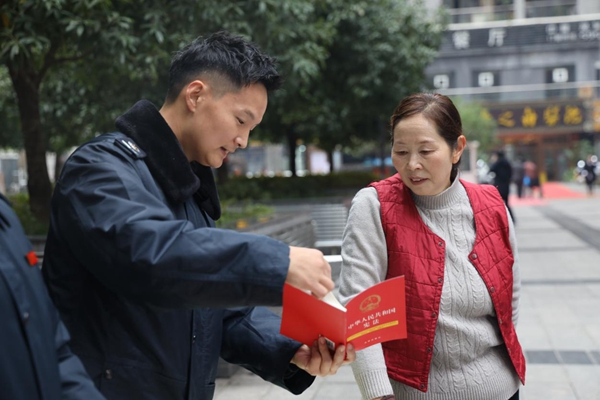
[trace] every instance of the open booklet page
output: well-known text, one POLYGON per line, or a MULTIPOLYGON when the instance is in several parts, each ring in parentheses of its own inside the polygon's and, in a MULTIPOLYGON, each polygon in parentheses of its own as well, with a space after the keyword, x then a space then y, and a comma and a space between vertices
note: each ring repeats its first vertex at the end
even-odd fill
POLYGON ((333 290, 327 294, 322 300, 324 302, 342 311, 347 312, 346 308, 342 305, 334 294, 333 290))

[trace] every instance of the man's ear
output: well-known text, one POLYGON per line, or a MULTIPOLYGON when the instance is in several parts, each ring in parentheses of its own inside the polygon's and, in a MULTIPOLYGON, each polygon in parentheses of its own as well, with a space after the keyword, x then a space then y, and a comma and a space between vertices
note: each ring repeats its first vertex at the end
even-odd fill
POLYGON ((466 146, 466 138, 464 135, 460 135, 457 139, 457 144, 455 150, 454 148, 453 157, 453 163, 457 163, 460 158, 462 155, 466 146))
POLYGON ((194 80, 187 85, 183 91, 183 93, 187 109, 193 113, 197 107, 202 101, 208 93, 208 87, 206 83, 200 80, 194 80))

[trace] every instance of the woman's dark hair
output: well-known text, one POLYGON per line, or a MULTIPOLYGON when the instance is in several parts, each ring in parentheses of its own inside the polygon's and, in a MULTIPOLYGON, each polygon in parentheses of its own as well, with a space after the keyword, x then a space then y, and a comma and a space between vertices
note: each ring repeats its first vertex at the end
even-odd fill
POLYGON ((211 35, 204 39, 198 38, 174 56, 169 69, 169 84, 166 99, 166 103, 173 103, 185 85, 197 78, 202 74, 208 74, 214 78, 223 80, 223 84, 225 91, 231 90, 235 91, 255 83, 260 83, 264 85, 268 93, 279 89, 283 82, 283 78, 276 69, 276 63, 275 59, 260 51, 256 45, 239 36, 232 35, 225 31, 221 31, 211 35))
MULTIPOLYGON (((420 114, 432 123, 436 128, 438 133, 447 142, 451 149, 455 149, 457 145, 457 139, 463 134, 461 118, 459 113, 452 101, 446 96, 436 93, 417 93, 404 98, 396 108, 391 118, 391 134, 393 142, 393 132, 397 124, 402 120, 409 117, 420 114)), ((453 165, 450 180, 454 180, 458 172, 459 159, 457 163, 453 165)))

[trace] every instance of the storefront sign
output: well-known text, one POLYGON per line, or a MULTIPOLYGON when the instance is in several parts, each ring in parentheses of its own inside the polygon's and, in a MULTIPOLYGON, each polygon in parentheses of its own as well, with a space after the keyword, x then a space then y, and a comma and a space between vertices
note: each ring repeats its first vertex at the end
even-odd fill
POLYGON ((476 49, 488 49, 515 46, 522 46, 546 44, 600 42, 600 20, 590 20, 586 21, 553 23, 473 29, 450 30, 445 33, 441 51, 453 52, 457 50, 476 49))
POLYGON ((593 130, 596 132, 600 132, 600 100, 595 100, 593 106, 593 130))
MULTIPOLYGON (((496 122, 500 132, 508 130, 541 130, 539 129, 551 130, 569 128, 582 128, 585 118, 585 109, 581 102, 575 101, 571 103, 554 104, 550 103, 542 105, 538 104, 517 106, 513 105, 500 105, 487 108, 487 117, 493 118, 496 122)), ((598 110, 600 114, 600 105, 598 110)))

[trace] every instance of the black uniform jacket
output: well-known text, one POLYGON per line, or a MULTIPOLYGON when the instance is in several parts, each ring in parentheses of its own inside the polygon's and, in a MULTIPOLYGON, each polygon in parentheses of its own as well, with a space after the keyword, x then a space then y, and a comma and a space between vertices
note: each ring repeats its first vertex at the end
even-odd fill
POLYGON ((10 208, 7 199, 0 194, 0 400, 76 400, 100 400, 105 399, 94 386, 79 360, 68 347, 69 335, 47 293, 32 246, 25 234, 15 214, 10 208))
POLYGON ((193 400, 212 399, 219 355, 228 361, 245 367, 267 380, 296 393, 303 392, 315 378, 288 364, 301 344, 279 335, 280 318, 264 308, 226 308, 259 305, 280 305, 289 261, 289 246, 267 237, 214 228, 214 220, 220 217, 219 202, 211 168, 188 162, 174 134, 155 107, 147 101, 140 101, 116 121, 119 132, 103 135, 80 147, 67 161, 53 195, 50 229, 46 245, 43 272, 52 297, 73 337, 73 350, 82 360, 95 383, 109 400, 193 400))

